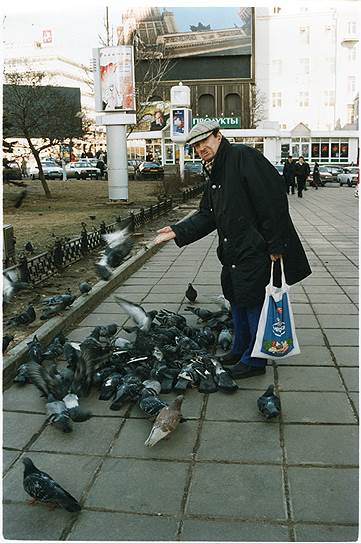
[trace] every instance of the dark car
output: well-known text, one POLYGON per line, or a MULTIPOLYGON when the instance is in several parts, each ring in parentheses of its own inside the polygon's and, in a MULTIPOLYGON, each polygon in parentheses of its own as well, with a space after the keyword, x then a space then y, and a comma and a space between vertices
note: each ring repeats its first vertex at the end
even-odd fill
POLYGON ((160 164, 156 162, 144 161, 139 166, 137 170, 135 175, 136 179, 147 179, 145 178, 154 179, 159 178, 164 176, 164 168, 160 164))
POLYGON ((16 161, 10 161, 4 160, 3 163, 3 179, 4 181, 15 180, 22 180, 22 174, 21 169, 16 161))
POLYGON ((197 180, 199 182, 205 181, 204 180, 203 169, 203 165, 201 161, 193 162, 188 161, 184 163, 184 170, 186 174, 188 172, 190 177, 197 180))

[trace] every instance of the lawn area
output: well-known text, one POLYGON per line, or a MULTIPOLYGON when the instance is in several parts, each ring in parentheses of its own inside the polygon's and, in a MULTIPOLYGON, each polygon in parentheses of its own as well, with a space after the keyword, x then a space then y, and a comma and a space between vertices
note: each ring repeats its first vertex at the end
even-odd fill
POLYGON ((27 195, 21 207, 16 209, 14 205, 16 197, 23 189, 9 185, 4 185, 3 198, 3 224, 13 224, 16 241, 16 249, 18 254, 23 248, 25 243, 30 240, 35 248, 37 254, 53 246, 54 238, 65 236, 69 237, 80 234, 82 222, 86 223, 86 227, 89 232, 104 220, 106 224, 110 224, 119 216, 127 216, 129 211, 149 206, 159 201, 157 196, 163 193, 163 186, 161 182, 155 181, 129 181, 129 204, 110 204, 108 200, 108 182, 104 180, 56 181, 47 181, 53 198, 48 200, 39 181, 26 180, 27 186, 27 195))

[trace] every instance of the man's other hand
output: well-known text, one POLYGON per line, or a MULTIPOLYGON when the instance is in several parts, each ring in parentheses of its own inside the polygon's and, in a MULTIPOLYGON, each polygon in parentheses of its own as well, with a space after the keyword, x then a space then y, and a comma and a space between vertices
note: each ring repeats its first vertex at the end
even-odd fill
POLYGON ((170 226, 167 226, 157 231, 158 234, 154 240, 155 244, 159 244, 170 240, 175 238, 176 237, 175 233, 170 226))

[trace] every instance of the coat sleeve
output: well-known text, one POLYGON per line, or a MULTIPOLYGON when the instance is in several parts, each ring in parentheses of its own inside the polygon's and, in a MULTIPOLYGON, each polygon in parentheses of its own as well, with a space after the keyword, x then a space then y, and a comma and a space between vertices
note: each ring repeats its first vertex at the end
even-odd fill
POLYGON ((179 247, 192 243, 204 237, 214 230, 215 230, 216 226, 213 212, 210 206, 208 186, 207 185, 200 203, 199 210, 193 215, 171 226, 176 235, 175 242, 179 247))
POLYGON ((242 168, 245 173, 244 179, 247 186, 247 191, 257 219, 257 227, 268 245, 268 250, 269 254, 284 254, 287 250, 290 218, 288 208, 288 202, 286 194, 285 185, 282 178, 270 162, 258 151, 252 148, 247 148, 247 152, 243 155, 243 163, 242 168))

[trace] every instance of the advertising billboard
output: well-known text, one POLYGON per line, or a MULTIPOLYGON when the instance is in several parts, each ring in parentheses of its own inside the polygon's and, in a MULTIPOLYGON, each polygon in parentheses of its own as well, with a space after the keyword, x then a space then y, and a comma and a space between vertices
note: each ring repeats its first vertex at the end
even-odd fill
POLYGON ((99 89, 100 96, 101 111, 134 111, 136 107, 135 102, 134 68, 133 53, 133 46, 115 46, 113 47, 105 47, 99 49, 99 71, 100 85, 95 87, 99 89))

